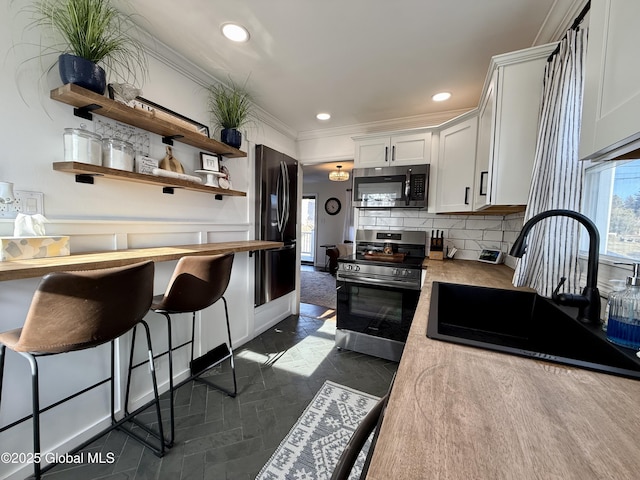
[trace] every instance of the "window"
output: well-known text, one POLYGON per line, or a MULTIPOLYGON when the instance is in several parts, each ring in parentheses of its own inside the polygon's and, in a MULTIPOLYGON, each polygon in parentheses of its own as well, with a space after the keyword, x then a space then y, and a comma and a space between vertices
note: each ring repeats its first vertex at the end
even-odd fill
POLYGON ((315 262, 316 226, 316 196, 315 195, 303 195, 302 203, 301 207, 302 211, 301 217, 302 221, 301 230, 301 240, 300 244, 301 252, 301 261, 313 263, 315 262))
MULTIPOLYGON (((613 261, 627 262, 640 261, 640 160, 602 162, 589 167, 585 170, 585 202, 584 213, 595 222, 600 233, 600 254, 612 257, 613 261)), ((586 241, 584 246, 586 250, 586 241)))

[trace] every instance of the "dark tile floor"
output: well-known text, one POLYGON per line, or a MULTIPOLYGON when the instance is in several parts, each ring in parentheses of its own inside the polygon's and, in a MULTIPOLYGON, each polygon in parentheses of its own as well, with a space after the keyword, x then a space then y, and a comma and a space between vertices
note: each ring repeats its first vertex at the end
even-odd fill
MULTIPOLYGON (((239 395, 233 399, 201 383, 190 382, 176 391, 176 444, 161 459, 122 433, 115 430, 89 446, 84 452, 102 453, 104 459, 109 453, 115 457, 113 463, 76 465, 72 468, 60 464, 45 474, 46 479, 114 479, 129 480, 164 479, 177 480, 206 479, 253 480, 326 379, 378 396, 385 394, 397 367, 396 363, 348 351, 339 351, 334 347, 335 311, 302 303, 300 316, 291 316, 235 351, 239 395)), ((210 373, 218 383, 231 382, 229 362, 215 368, 210 373)))

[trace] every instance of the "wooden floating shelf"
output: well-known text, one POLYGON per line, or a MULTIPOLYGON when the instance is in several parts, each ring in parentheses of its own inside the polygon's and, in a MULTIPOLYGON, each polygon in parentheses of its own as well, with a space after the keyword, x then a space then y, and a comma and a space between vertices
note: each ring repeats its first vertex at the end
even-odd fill
POLYGON ((66 84, 50 92, 50 97, 54 100, 73 106, 88 113, 94 113, 126 124, 131 125, 182 143, 230 158, 247 157, 247 153, 198 133, 155 117, 152 112, 139 109, 135 109, 102 95, 95 93, 73 84, 66 84))
POLYGON ((160 186, 168 188, 176 188, 207 193, 216 195, 229 196, 246 196, 245 192, 214 187, 204 185, 185 180, 137 173, 78 162, 53 162, 53 170, 68 173, 90 177, 99 176, 105 178, 160 186))

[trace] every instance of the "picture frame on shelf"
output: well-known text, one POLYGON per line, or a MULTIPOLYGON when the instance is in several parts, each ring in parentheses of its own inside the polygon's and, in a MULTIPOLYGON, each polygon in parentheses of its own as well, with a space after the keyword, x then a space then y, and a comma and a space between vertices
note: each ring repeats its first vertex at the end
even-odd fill
POLYGON ((208 171, 218 172, 220 171, 219 160, 219 155, 202 152, 200 152, 200 169, 208 171))

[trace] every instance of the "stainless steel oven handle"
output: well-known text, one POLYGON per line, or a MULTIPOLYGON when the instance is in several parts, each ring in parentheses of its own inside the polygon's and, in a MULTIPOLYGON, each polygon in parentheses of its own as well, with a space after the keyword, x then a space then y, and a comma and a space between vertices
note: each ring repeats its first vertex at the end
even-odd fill
POLYGON ((414 290, 420 290, 419 286, 412 282, 397 281, 391 280, 373 278, 369 277, 365 278, 357 276, 347 275, 341 274, 337 276, 337 280, 343 280, 347 281, 351 283, 357 283, 362 285, 375 284, 392 287, 397 286, 407 288, 414 290))

